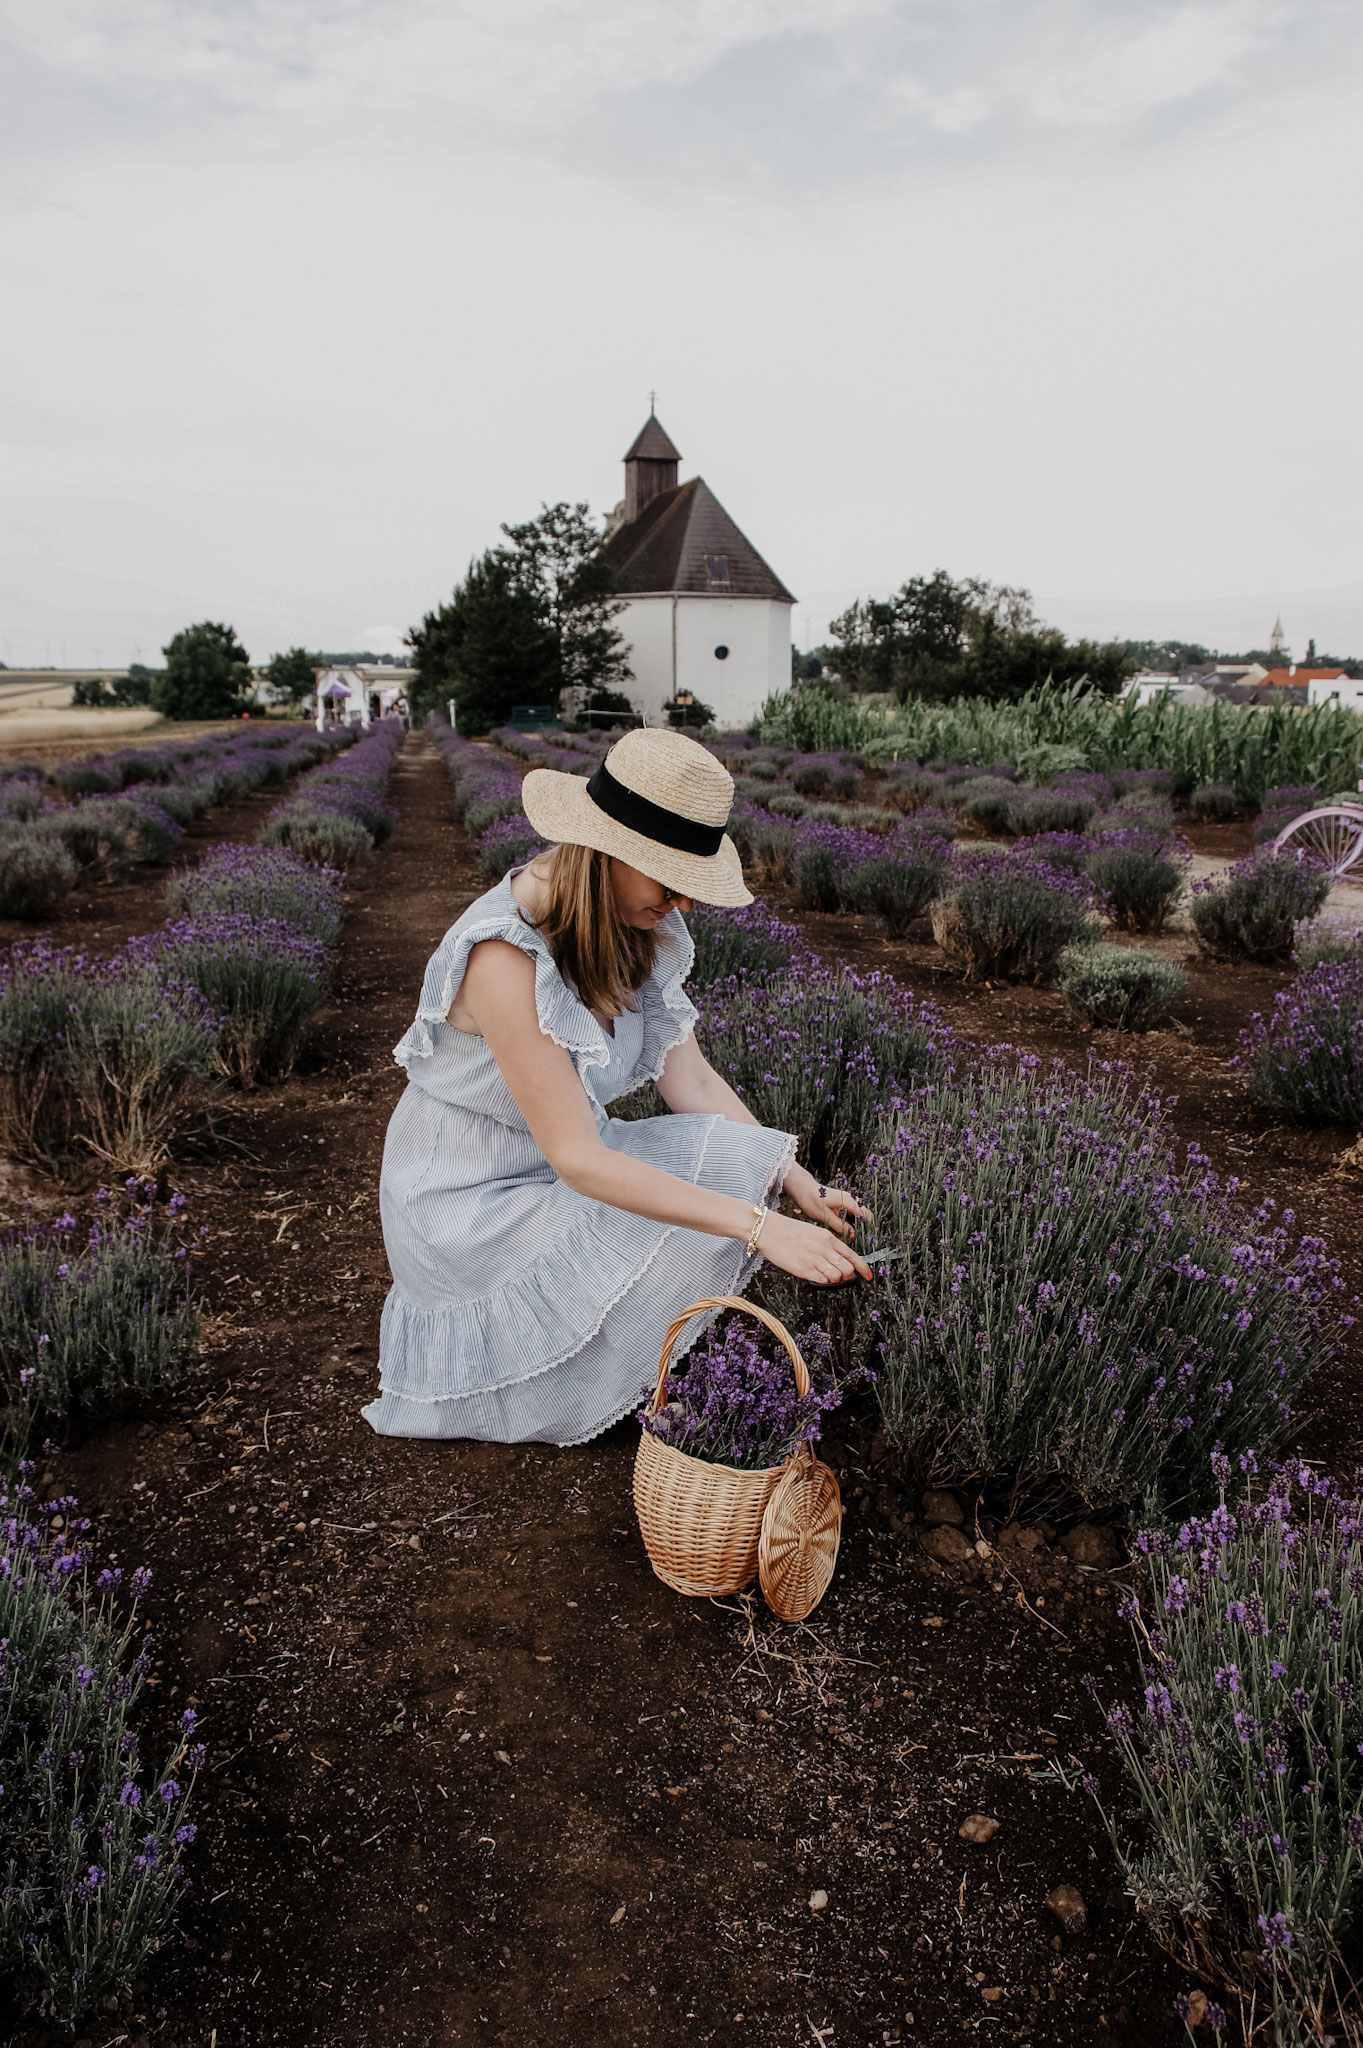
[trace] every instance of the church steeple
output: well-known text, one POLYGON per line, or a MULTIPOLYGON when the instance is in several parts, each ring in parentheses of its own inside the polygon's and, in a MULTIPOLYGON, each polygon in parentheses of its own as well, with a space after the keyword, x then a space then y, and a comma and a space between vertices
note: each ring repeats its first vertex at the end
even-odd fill
POLYGON ((660 494, 677 486, 680 455, 651 409, 649 417, 624 458, 626 479, 624 517, 626 523, 634 520, 645 507, 660 494))
POLYGON ((1276 656, 1285 657, 1287 649, 1283 625, 1280 616, 1275 622, 1270 638, 1269 645, 1270 652, 1276 656))

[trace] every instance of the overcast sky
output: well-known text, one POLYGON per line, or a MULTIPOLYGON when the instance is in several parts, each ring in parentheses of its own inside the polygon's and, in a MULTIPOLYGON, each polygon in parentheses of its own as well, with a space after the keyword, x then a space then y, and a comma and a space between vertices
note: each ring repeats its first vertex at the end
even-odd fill
POLYGON ((0 0, 0 522, 0 660, 18 663, 149 660, 172 630, 204 615, 233 621, 256 659, 286 644, 391 647, 500 528, 563 496, 609 510, 652 387, 687 474, 701 473, 799 599, 795 637, 807 645, 848 600, 937 567, 1029 586, 1043 615, 1073 633, 1181 635, 1231 647, 1262 643, 1280 611, 1294 650, 1363 651, 1360 432, 1363 9, 1349 0, 248 0, 0 0))

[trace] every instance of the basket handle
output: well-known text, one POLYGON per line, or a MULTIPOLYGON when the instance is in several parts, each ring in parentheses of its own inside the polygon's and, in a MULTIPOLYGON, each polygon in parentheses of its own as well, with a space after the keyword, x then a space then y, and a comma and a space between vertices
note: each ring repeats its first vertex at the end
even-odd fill
POLYGON ((791 1360, 798 1397, 802 1399, 810 1392, 810 1377, 801 1353, 785 1326, 764 1308, 735 1296, 722 1295, 699 1299, 679 1315, 668 1328, 664 1341, 655 1391, 645 1412, 657 1416, 666 1401, 670 1365, 675 1346, 689 1322, 697 1315, 711 1309, 727 1308, 748 1314, 763 1324, 783 1345, 791 1360))

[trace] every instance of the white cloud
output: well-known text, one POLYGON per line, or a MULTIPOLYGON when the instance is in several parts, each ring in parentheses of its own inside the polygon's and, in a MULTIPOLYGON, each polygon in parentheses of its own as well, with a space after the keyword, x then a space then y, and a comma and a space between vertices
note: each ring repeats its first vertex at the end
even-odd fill
POLYGON ((1125 125, 1235 81, 1246 60, 1264 50, 1286 24, 1282 6, 1263 0, 1219 0, 1219 4, 1176 6, 1137 28, 1096 22, 1086 36, 1076 21, 1078 50, 1050 49, 1046 61, 1024 62, 1013 69, 1006 84, 1034 120, 1059 126, 1104 128, 1125 125))
POLYGON ((454 8, 445 0, 217 0, 7 0, 0 19, 15 45, 53 68, 200 91, 258 114, 308 110, 353 114, 433 103, 483 125, 513 130, 560 122, 599 96, 687 82, 734 51, 781 36, 810 32, 829 34, 892 11, 893 0, 609 0, 464 0, 454 8))

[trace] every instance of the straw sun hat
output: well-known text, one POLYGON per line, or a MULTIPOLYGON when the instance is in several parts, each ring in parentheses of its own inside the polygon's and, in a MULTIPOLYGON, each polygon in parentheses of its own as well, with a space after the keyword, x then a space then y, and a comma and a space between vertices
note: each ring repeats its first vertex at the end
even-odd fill
POLYGON ((725 832, 735 790, 731 776, 705 748, 673 729, 642 728, 623 735, 588 779, 552 769, 532 769, 521 784, 524 813, 535 831, 551 842, 583 845, 614 856, 677 893, 715 906, 738 907, 750 902, 737 851, 725 832))

